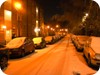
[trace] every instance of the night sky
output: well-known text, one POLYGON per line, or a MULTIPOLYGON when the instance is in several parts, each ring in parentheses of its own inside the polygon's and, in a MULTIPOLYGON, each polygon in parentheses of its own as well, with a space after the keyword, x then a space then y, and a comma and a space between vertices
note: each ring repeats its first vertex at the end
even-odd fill
POLYGON ((43 8, 44 12, 44 17, 47 22, 53 15, 58 14, 62 14, 63 12, 61 8, 60 7, 60 0, 43 0, 45 1, 41 0, 37 0, 41 7, 43 8))
POLYGON ((66 12, 70 12, 70 13, 74 11, 74 10, 77 12, 73 12, 77 14, 78 13, 80 13, 78 11, 82 11, 83 13, 83 9, 86 5, 86 1, 89 1, 87 0, 36 0, 41 7, 43 8, 44 12, 44 18, 45 22, 48 22, 54 15, 59 14, 61 15, 64 14, 65 10, 66 12))

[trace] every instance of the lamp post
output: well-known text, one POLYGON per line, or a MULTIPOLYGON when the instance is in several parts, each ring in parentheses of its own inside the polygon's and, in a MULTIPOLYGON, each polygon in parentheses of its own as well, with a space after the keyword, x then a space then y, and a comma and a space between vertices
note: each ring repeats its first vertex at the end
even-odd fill
POLYGON ((19 37, 20 35, 20 18, 19 11, 22 7, 21 3, 17 2, 15 2, 14 5, 17 12, 17 21, 18 29, 17 27, 18 31, 17 29, 18 35, 19 37))

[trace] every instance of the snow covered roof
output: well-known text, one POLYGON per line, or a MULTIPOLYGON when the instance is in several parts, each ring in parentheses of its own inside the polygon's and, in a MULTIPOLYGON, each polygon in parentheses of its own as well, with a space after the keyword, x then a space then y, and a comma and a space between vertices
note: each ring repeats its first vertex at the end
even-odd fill
POLYGON ((34 43, 34 44, 38 44, 38 43, 42 42, 42 37, 37 37, 32 39, 34 43))
POLYGON ((25 37, 20 37, 12 39, 9 43, 6 44, 6 47, 11 48, 20 48, 18 47, 22 46, 22 44, 23 44, 25 39, 27 38, 25 37))
POLYGON ((100 37, 91 37, 92 41, 91 39, 91 47, 96 53, 100 53, 100 37))
POLYGON ((46 38, 45 36, 45 41, 51 41, 52 40, 52 36, 47 36, 46 38))

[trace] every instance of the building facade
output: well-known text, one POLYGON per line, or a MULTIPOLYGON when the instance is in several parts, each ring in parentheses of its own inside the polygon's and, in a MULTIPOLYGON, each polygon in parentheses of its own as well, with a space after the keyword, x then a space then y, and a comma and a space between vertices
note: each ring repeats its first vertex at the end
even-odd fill
POLYGON ((3 38, 0 37, 0 41, 1 39, 6 40, 6 42, 10 41, 12 38, 17 37, 23 36, 30 37, 32 38, 36 36, 36 32, 34 30, 36 27, 36 22, 38 19, 38 26, 40 29, 41 25, 43 25, 44 22, 43 17, 42 11, 40 11, 38 4, 34 1, 36 0, 9 0, 11 1, 7 0, 9 1, 4 2, 1 7, 0 10, 0 28, 1 26, 0 32, 0 36, 3 36, 1 37, 3 38), (36 16, 36 7, 38 7, 38 16, 36 16), (17 2, 22 6, 17 6, 16 8, 15 4, 17 2))

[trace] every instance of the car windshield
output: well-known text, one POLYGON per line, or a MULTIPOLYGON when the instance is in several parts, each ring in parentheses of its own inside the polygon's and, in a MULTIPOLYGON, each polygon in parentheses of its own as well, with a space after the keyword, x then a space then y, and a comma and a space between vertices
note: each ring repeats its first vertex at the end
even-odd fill
POLYGON ((36 44, 42 42, 42 38, 40 37, 36 37, 38 38, 33 38, 34 44, 36 44))
POLYGON ((11 48, 18 48, 19 47, 24 43, 25 37, 19 37, 21 38, 16 38, 12 39, 9 43, 7 43, 6 47, 11 48))

